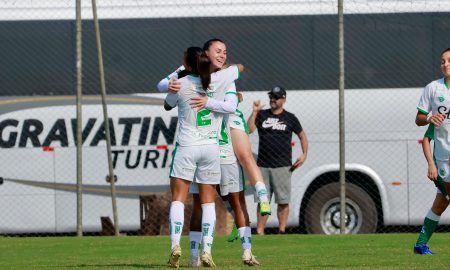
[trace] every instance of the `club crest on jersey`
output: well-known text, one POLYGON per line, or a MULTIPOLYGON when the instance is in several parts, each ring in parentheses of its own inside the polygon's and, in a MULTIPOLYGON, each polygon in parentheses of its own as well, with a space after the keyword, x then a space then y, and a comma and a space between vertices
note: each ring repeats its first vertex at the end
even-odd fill
POLYGON ((443 102, 445 100, 444 96, 439 96, 438 99, 439 102, 443 102))

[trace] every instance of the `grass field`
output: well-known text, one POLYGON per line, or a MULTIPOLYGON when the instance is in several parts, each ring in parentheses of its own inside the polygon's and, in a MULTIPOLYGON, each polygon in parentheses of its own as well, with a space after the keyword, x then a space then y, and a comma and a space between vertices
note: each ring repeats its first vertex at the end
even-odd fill
MULTIPOLYGON (((253 250, 261 264, 257 269, 448 269, 450 256, 449 233, 436 233, 430 243, 432 250, 438 254, 434 256, 421 256, 412 254, 412 247, 418 234, 384 234, 335 236, 315 235, 270 235, 253 237, 253 250)), ((156 269, 167 269, 166 264, 169 253, 169 238, 165 236, 146 236, 101 237, 0 237, 0 269, 156 269)), ((219 269, 248 269, 240 260, 241 251, 240 242, 228 243, 224 237, 216 237, 213 249, 213 257, 219 269)), ((188 241, 187 237, 183 237, 182 242, 183 254, 180 268, 186 268, 189 255, 188 241)))

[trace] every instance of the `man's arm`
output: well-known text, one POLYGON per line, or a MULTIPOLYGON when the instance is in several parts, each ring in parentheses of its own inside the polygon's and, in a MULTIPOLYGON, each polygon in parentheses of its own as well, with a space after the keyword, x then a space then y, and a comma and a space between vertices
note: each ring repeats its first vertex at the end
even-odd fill
POLYGON ((301 144, 302 151, 302 155, 296 160, 291 168, 291 172, 292 171, 303 165, 307 157, 308 151, 308 140, 305 132, 303 130, 297 134, 301 144))
POLYGON ((247 125, 249 133, 250 134, 254 132, 257 129, 256 124, 256 117, 261 110, 263 106, 263 104, 261 104, 260 100, 256 100, 253 104, 253 110, 248 119, 247 120, 247 125))

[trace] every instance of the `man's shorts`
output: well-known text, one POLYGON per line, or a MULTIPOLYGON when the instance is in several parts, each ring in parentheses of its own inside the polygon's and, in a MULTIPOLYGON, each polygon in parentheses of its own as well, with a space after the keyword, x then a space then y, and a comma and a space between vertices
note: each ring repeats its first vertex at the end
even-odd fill
POLYGON ((206 145, 186 146, 177 145, 174 151, 170 171, 170 176, 190 181, 194 181, 203 184, 219 184, 221 175, 220 171, 219 148, 219 144, 210 144, 206 145))
MULTIPOLYGON (((290 200, 291 190, 291 174, 293 173, 289 172, 290 166, 285 167, 271 168, 260 167, 261 171, 267 191, 270 202, 273 193, 275 196, 275 204, 289 204, 290 200)), ((258 197, 257 199, 255 195, 255 202, 259 202, 258 197)))
MULTIPOLYGON (((221 171, 220 192, 221 196, 225 196, 231 193, 236 193, 245 190, 245 185, 242 168, 237 162, 230 164, 221 164, 221 171)), ((193 194, 199 194, 198 184, 194 181, 189 188, 189 192, 193 194)))

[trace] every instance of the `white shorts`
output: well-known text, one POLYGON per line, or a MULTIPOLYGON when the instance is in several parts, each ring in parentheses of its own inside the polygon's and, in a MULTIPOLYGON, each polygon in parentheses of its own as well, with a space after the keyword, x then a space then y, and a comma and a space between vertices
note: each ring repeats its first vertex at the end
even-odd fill
POLYGON ((225 196, 231 193, 236 193, 245 190, 245 185, 242 167, 238 163, 237 161, 232 164, 221 164, 221 175, 220 192, 221 196, 225 196))
POLYGON ((190 181, 193 181, 204 184, 219 184, 221 175, 220 171, 219 148, 219 144, 209 144, 207 145, 183 146, 177 145, 173 153, 172 163, 170 169, 170 176, 190 181))
POLYGON ((435 162, 438 172, 438 174, 443 181, 446 182, 450 182, 449 176, 450 172, 450 166, 448 160, 443 161, 435 160, 435 162))
MULTIPOLYGON (((245 184, 242 167, 236 162, 232 164, 222 164, 221 167, 220 196, 225 196, 231 193, 236 193, 245 190, 245 184)), ((189 188, 189 192, 193 194, 199 194, 198 183, 193 182, 189 188)))
POLYGON ((242 112, 241 112, 238 110, 236 110, 236 113, 227 115, 229 116, 228 121, 228 125, 232 128, 241 130, 248 134, 248 128, 242 112))

